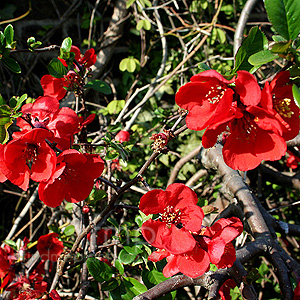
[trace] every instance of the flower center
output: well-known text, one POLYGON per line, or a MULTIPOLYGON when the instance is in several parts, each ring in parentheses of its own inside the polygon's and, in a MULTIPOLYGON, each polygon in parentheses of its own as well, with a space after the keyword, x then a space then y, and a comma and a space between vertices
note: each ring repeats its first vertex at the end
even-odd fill
POLYGON ((38 147, 36 145, 32 144, 28 144, 26 148, 23 151, 23 157, 26 161, 27 164, 34 163, 36 161, 38 154, 38 147))
POLYGON ((167 224, 167 226, 170 226, 172 224, 176 225, 181 223, 181 211, 178 209, 174 209, 173 206, 167 206, 162 214, 160 214, 160 217, 159 217, 161 221, 167 224))
POLYGON ((224 96, 225 92, 228 89, 224 86, 216 85, 215 86, 211 86, 209 91, 208 92, 205 96, 206 99, 207 97, 208 102, 212 104, 218 103, 223 96, 224 96))
POLYGON ((284 99, 277 100, 279 99, 274 99, 274 107, 277 112, 282 116, 287 118, 291 118, 291 116, 295 113, 290 109, 291 99, 287 98, 284 98, 284 99))

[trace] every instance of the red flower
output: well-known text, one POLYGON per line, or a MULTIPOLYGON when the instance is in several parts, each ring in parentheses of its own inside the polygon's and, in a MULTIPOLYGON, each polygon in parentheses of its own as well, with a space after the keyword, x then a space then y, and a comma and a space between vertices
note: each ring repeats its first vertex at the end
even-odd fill
POLYGON ((57 239, 58 235, 57 233, 49 233, 49 234, 41 236, 38 240, 37 245, 37 249, 42 260, 49 260, 55 262, 63 251, 64 245, 63 247, 63 242, 57 239))
POLYGON ((27 190, 30 178, 35 181, 39 182, 44 181, 49 179, 56 165, 56 154, 48 145, 44 140, 53 136, 53 134, 45 129, 36 128, 26 132, 19 137, 9 142, 0 152, 0 170, 10 181, 24 190, 27 190))
POLYGON ((196 193, 182 183, 176 183, 169 186, 165 191, 157 189, 148 192, 141 198, 139 207, 141 211, 147 215, 152 214, 160 214, 158 220, 149 219, 142 225, 141 230, 144 237, 147 241, 155 247, 166 250, 173 254, 179 254, 194 250, 196 243, 190 231, 195 232, 200 230, 204 214, 201 208, 197 205, 198 199, 196 193))
POLYGON ((273 111, 276 118, 281 122, 284 129, 283 135, 282 135, 285 140, 289 140, 295 137, 299 132, 299 109, 295 102, 293 97, 292 86, 289 82, 290 78, 290 71, 282 71, 277 74, 270 84, 266 82, 263 92, 263 95, 261 103, 263 107, 267 107, 269 110, 273 111))
POLYGON ((93 187, 95 179, 100 176, 104 168, 104 162, 97 154, 84 154, 72 149, 70 150, 65 150, 58 156, 56 168, 51 177, 47 182, 41 182, 39 186, 39 192, 40 200, 44 202, 47 206, 56 207, 60 205, 64 199, 72 203, 81 201, 88 197, 93 187))
POLYGON ((44 96, 50 96, 55 98, 58 100, 60 100, 66 96, 67 90, 63 87, 66 87, 66 82, 65 78, 56 78, 50 75, 44 75, 41 79, 41 85, 44 91, 44 96))
POLYGON ((286 162, 286 166, 293 169, 297 169, 298 167, 298 163, 300 162, 300 158, 296 156, 290 151, 289 150, 287 151, 289 155, 286 162))
MULTIPOLYGON (((97 57, 93 48, 87 50, 84 55, 82 55, 80 50, 77 46, 73 46, 72 44, 70 52, 73 52, 75 55, 75 60, 81 65, 86 68, 88 68, 93 65, 95 64, 97 57)), ((68 66, 64 59, 58 58, 63 64, 65 67, 69 67, 68 66)))
POLYGON ((259 86, 253 75, 245 71, 237 71, 237 77, 231 80, 227 80, 215 70, 208 70, 196 75, 191 78, 191 81, 180 88, 175 97, 175 101, 180 107, 189 111, 189 112, 186 118, 186 123, 189 129, 196 130, 202 130, 208 126, 218 123, 231 114, 231 106, 236 94, 240 96, 241 101, 246 105, 256 105, 259 103, 261 95, 261 91, 259 86))
POLYGON ((253 169, 259 165, 262 160, 278 160, 286 153, 286 142, 281 136, 283 132, 281 124, 274 116, 264 109, 257 106, 248 106, 246 107, 232 107, 232 110, 235 110, 231 117, 222 121, 217 124, 208 127, 203 136, 202 142, 204 147, 207 148, 211 147, 215 144, 218 135, 228 128, 230 131, 223 148, 223 156, 225 163, 233 169, 245 171, 253 169))
POLYGON ((2 289, 15 278, 15 270, 14 265, 13 265, 16 259, 13 249, 6 245, 5 246, 4 248, 0 247, 0 272, 1 284, 0 289, 2 289))
POLYGON ((167 259, 167 263, 163 270, 163 275, 166 277, 170 277, 180 272, 190 277, 195 278, 202 275, 209 270, 210 265, 209 264, 209 257, 206 251, 197 245, 192 251, 182 254, 172 254, 165 250, 159 250, 151 254, 148 258, 150 261, 156 262, 165 258, 167 259))
POLYGON ((222 300, 231 300, 232 298, 230 294, 230 290, 236 287, 236 284, 234 280, 233 279, 230 279, 226 280, 219 290, 219 294, 220 294, 222 300))
POLYGON ((121 130, 121 132, 120 130, 116 136, 115 135, 115 140, 120 142, 121 143, 126 142, 130 140, 130 135, 128 131, 121 130))
POLYGON ((44 128, 49 130, 53 132, 54 136, 53 138, 48 138, 50 142, 56 142, 59 149, 68 149, 70 145, 73 140, 73 134, 78 131, 79 122, 79 118, 75 112, 75 111, 67 107, 59 108, 59 101, 55 98, 47 96, 48 97, 38 97, 35 102, 26 104, 22 107, 22 111, 23 115, 28 121, 28 122, 20 118, 17 119, 17 125, 23 129, 31 130, 31 126, 29 122, 36 128, 44 128))
POLYGON ((231 265, 236 261, 235 250, 231 242, 233 240, 242 233, 243 229, 242 223, 237 217, 232 217, 227 219, 224 218, 220 219, 211 226, 206 228, 201 231, 200 235, 195 236, 201 247, 207 251, 209 256, 210 262, 214 264, 219 268, 224 268, 233 266, 231 265))
POLYGON ((20 294, 19 294, 17 298, 14 299, 16 300, 34 300, 39 299, 42 295, 43 294, 39 291, 28 288, 28 289, 20 294))

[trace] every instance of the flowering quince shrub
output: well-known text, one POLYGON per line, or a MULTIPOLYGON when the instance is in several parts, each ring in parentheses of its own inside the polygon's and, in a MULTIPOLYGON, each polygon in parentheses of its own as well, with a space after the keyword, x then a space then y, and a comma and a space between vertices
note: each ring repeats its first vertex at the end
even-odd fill
MULTIPOLYGON (((272 30, 267 26, 240 29, 235 19, 242 14, 242 0, 235 3, 203 0, 177 4, 173 1, 127 1, 126 10, 106 0, 92 9, 90 3, 66 7, 64 1, 53 10, 61 16, 62 21, 45 35, 45 40, 68 19, 62 8, 78 16, 80 36, 85 35, 89 24, 89 38, 74 37, 80 48, 74 45, 70 37, 65 38, 60 46, 54 45, 51 38, 45 47, 33 37, 27 38, 27 49, 20 49, 15 38, 22 31, 18 24, 0 27, 0 69, 4 79, 0 78, 0 174, 3 242, 0 248, 0 299, 37 299, 108 299, 112 300, 165 299, 259 299, 279 299, 294 300, 299 298, 300 258, 298 249, 300 232, 299 203, 299 153, 300 53, 299 49, 300 1, 264 0, 265 15, 272 25, 272 30), (201 286, 200 292, 190 288, 188 295, 185 286, 201 286), (31 67, 29 61, 38 54, 39 58, 31 67), (32 87, 33 83, 37 78, 38 88, 32 87), (126 44, 115 47, 119 40, 126 44), (26 94, 13 97, 26 89, 26 94), (101 37, 95 29, 101 27, 101 37)), ((31 9, 20 18, 26 18, 31 9)), ((63 35, 69 29, 62 27, 63 35)))

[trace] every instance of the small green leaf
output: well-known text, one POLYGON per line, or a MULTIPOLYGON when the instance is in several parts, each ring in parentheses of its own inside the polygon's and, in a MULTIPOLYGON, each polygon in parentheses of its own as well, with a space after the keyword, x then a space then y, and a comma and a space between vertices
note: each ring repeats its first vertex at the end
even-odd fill
POLYGON ((137 69, 139 69, 140 65, 139 61, 136 58, 130 57, 126 58, 125 58, 120 62, 119 67, 119 69, 124 72, 125 71, 129 71, 127 72, 132 73, 137 69))
POLYGON ((127 0, 126 5, 126 9, 127 9, 137 0, 127 0))
POLYGON ((135 260, 136 256, 136 255, 131 254, 126 251, 127 250, 122 249, 119 254, 118 259, 124 264, 130 264, 135 260))
POLYGON ((252 69, 253 66, 248 62, 249 57, 254 54, 262 50, 267 50, 268 48, 268 41, 263 32, 257 27, 253 27, 250 31, 249 35, 244 39, 241 45, 236 54, 235 59, 235 67, 233 71, 234 74, 237 70, 244 70, 248 71, 252 69))
POLYGON ((96 79, 89 82, 85 85, 85 88, 91 88, 95 90, 104 94, 111 94, 111 92, 112 92, 110 87, 106 82, 96 79))
POLYGON ((11 240, 4 240, 3 242, 15 250, 17 250, 17 246, 16 242, 15 242, 11 240))
POLYGON ((298 87, 294 84, 292 88, 293 95, 294 99, 297 103, 299 108, 300 106, 300 91, 298 87))
POLYGON ((55 58, 53 58, 50 62, 48 66, 48 70, 50 75, 56 78, 61 78, 68 73, 66 68, 59 59, 55 58))
POLYGON ((265 0, 265 6, 268 16, 268 17, 276 31, 287 40, 294 40, 298 36, 300 29, 300 1, 290 0, 265 0))
POLYGON ((107 106, 107 109, 110 115, 111 114, 117 114, 124 108, 125 104, 125 100, 115 100, 111 101, 107 106))
POLYGON ((262 50, 250 56, 248 60, 249 62, 250 63, 255 66, 260 66, 264 64, 272 61, 277 58, 278 58, 278 55, 273 53, 269 50, 262 50))
POLYGON ((15 112, 16 111, 21 107, 22 103, 26 100, 28 96, 27 94, 23 94, 22 96, 17 98, 17 102, 14 108, 15 112))
POLYGON ((66 52, 70 52, 72 44, 72 39, 69 37, 68 37, 64 39, 61 45, 61 51, 66 52))
POLYGON ((151 28, 151 24, 149 20, 143 19, 141 20, 139 20, 136 26, 137 31, 138 30, 141 30, 143 28, 146 30, 150 30, 151 28))
POLYGON ((21 69, 19 65, 15 60, 10 57, 4 57, 6 58, 2 58, 2 60, 3 64, 13 72, 16 73, 21 73, 21 69))
POLYGON ((13 42, 14 34, 14 30, 12 25, 10 23, 9 26, 8 24, 4 30, 4 35, 6 39, 6 42, 7 46, 12 44, 13 42))
POLYGON ((124 246, 124 248, 128 253, 136 256, 137 255, 143 252, 141 249, 142 247, 142 245, 136 245, 131 247, 129 246, 124 246))
POLYGON ((118 270, 121 275, 125 274, 124 273, 124 267, 120 260, 118 259, 116 259, 115 262, 115 266, 118 270))
POLYGON ((109 218, 106 220, 114 226, 114 227, 118 229, 119 228, 119 224, 118 223, 115 219, 111 218, 109 218))
POLYGON ((67 236, 72 236, 74 234, 75 230, 75 229, 74 225, 69 225, 63 230, 63 234, 67 236))
POLYGON ((97 282, 102 283, 102 282, 110 280, 112 278, 113 272, 111 268, 105 263, 93 257, 91 257, 87 259, 87 266, 90 273, 97 282))

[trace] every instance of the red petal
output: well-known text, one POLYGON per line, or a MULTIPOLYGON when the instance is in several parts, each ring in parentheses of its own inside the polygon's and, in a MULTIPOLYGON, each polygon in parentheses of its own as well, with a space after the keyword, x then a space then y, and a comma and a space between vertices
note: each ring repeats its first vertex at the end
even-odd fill
POLYGON ((237 71, 238 76, 237 77, 235 81, 236 86, 235 88, 236 92, 240 95, 240 98, 243 104, 247 106, 248 105, 258 105, 261 99, 261 90, 254 76, 248 72, 246 71, 237 71))
POLYGON ((206 251, 205 251, 201 248, 197 246, 196 246, 194 250, 191 252, 187 253, 183 255, 179 255, 177 261, 180 272, 190 277, 195 278, 204 274, 209 268, 209 257, 206 251))

